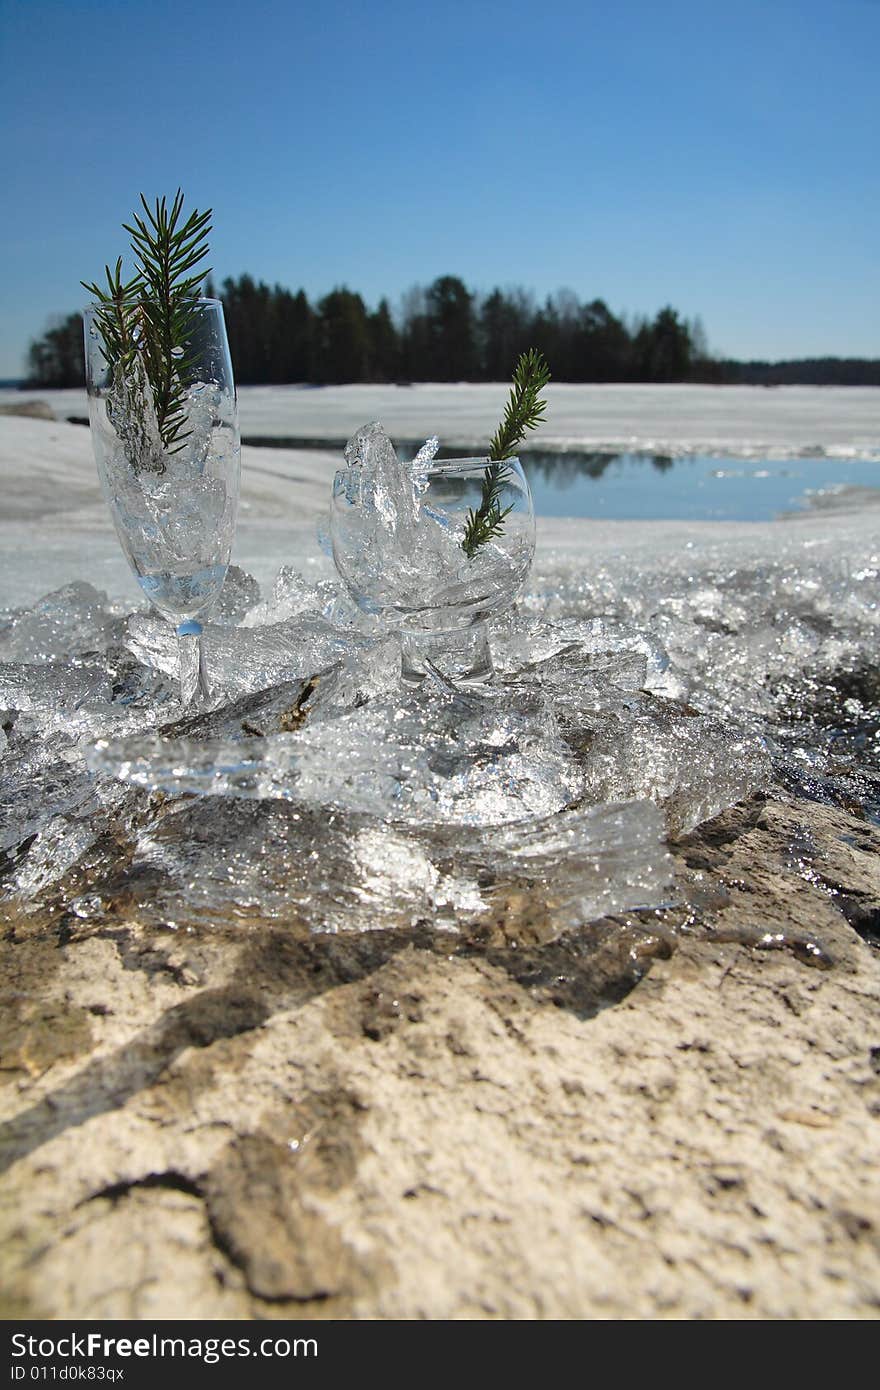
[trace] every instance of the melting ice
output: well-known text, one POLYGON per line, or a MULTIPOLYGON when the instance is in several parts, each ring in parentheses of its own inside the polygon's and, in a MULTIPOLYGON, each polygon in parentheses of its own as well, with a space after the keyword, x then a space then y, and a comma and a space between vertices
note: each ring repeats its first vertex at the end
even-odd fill
POLYGON ((311 586, 290 570, 263 596, 252 577, 232 571, 218 621, 206 625, 210 664, 224 703, 210 714, 182 721, 175 701, 176 651, 171 627, 146 613, 128 613, 88 585, 70 585, 0 619, 0 882, 7 912, 50 911, 88 921, 120 904, 150 921, 276 920, 313 931, 342 931, 430 921, 449 927, 528 919, 548 935, 600 914, 664 900, 670 880, 665 841, 775 778, 810 795, 877 807, 880 682, 874 660, 878 626, 876 557, 845 566, 831 556, 794 547, 773 559, 746 547, 651 569, 549 560, 534 572, 524 599, 492 631, 497 680, 484 690, 464 692, 441 680, 413 690, 401 684, 399 648, 332 583, 311 586))

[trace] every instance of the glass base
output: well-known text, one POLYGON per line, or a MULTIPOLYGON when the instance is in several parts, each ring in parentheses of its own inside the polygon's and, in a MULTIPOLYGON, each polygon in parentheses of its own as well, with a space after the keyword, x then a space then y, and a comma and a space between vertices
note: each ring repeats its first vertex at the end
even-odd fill
POLYGON ((487 623, 481 622, 467 628, 446 632, 419 632, 405 631, 401 633, 403 679, 413 684, 423 681, 432 669, 457 685, 482 684, 492 679, 494 672, 489 644, 487 623))

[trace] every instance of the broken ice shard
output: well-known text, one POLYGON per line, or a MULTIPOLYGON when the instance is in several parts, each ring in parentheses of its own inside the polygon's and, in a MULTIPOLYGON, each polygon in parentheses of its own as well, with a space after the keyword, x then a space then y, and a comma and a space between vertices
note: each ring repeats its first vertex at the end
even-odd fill
POLYGON ((407 543, 409 529, 417 517, 417 499, 412 484, 410 469, 399 461, 393 443, 380 423, 374 422, 359 429, 345 447, 344 457, 360 491, 361 503, 391 540, 407 543))
MULTIPOLYGON (((288 678, 304 677, 326 668, 353 652, 370 648, 379 639, 341 630, 315 612, 299 614, 283 622, 262 627, 236 628, 204 623, 204 640, 213 684, 229 697, 262 689, 288 678)), ((127 648, 143 662, 172 677, 178 673, 178 656, 176 635, 170 624, 147 616, 135 615, 129 620, 126 641, 127 648)))
POLYGON ((411 471, 417 473, 434 459, 439 449, 439 440, 438 436, 432 436, 427 439, 424 444, 420 447, 410 465, 411 471))
POLYGON ((515 826, 476 830, 454 826, 406 829, 347 811, 328 816, 321 808, 275 800, 255 802, 218 797, 179 803, 140 838, 127 882, 145 919, 204 923, 207 913, 230 920, 260 917, 284 922, 286 930, 336 933, 406 927, 425 922, 454 932, 478 926, 544 941, 605 913, 663 901, 670 887, 671 863, 662 839, 662 817, 655 806, 643 802, 578 809, 515 826))
POLYGON ((9 662, 38 663, 64 660, 75 654, 101 649, 121 632, 123 624, 122 611, 110 604, 105 593, 82 581, 74 581, 43 597, 33 608, 16 613, 4 622, 0 621, 0 661, 9 662))

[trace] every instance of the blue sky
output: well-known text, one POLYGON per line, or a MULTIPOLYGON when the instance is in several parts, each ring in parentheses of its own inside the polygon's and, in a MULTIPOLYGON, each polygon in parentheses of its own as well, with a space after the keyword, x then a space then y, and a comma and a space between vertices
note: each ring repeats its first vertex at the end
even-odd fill
POLYGON ((340 283, 361 291, 369 305, 448 272, 483 290, 522 283, 542 296, 567 286, 583 297, 602 296, 616 312, 653 313, 666 302, 703 320, 712 348, 734 356, 780 357, 824 354, 880 356, 878 118, 879 0, 600 0, 486 0, 267 2, 263 0, 0 0, 0 103, 3 113, 6 214, 0 221, 0 377, 19 374, 27 344, 53 315, 80 307, 85 297, 78 285, 127 248, 121 228, 142 190, 150 196, 184 187, 188 206, 214 206, 212 262, 218 277, 244 272, 319 296, 340 283))

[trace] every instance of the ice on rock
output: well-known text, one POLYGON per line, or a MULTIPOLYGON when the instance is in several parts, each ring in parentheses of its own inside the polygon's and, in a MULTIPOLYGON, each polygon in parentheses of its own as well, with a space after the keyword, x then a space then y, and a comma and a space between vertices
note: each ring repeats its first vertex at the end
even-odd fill
POLYGON ((497 686, 465 693, 442 681, 412 690, 399 684, 399 652, 392 638, 367 653, 358 653, 312 679, 241 701, 190 724, 168 728, 164 733, 110 740, 100 745, 93 767, 174 793, 195 792, 260 799, 284 797, 298 802, 359 811, 391 822, 412 825, 500 825, 546 816, 581 802, 600 803, 650 799, 664 808, 670 830, 684 831, 767 781, 769 762, 756 740, 684 705, 642 689, 647 659, 637 650, 597 653, 557 639, 555 654, 504 678, 497 686), (287 710, 286 726, 266 719, 266 710, 287 710), (267 738, 261 745, 247 737, 256 733, 267 738))
POLYGON ((497 863, 510 864, 513 891, 500 881, 485 893, 491 903, 503 903, 505 912, 519 915, 524 923, 543 919, 546 937, 570 929, 604 914, 663 902, 671 883, 672 865, 666 849, 662 813, 648 800, 623 803, 609 803, 577 809, 525 826, 507 826, 488 832, 476 853, 490 870, 493 857, 497 863), (538 901, 523 891, 541 885, 538 901))
MULTIPOLYGON (((338 587, 327 584, 309 585, 296 571, 284 566, 277 576, 270 596, 253 604, 239 627, 209 621, 202 624, 212 682, 230 698, 269 687, 287 679, 306 677, 371 648, 384 639, 384 633, 359 632, 337 619, 332 606, 341 599, 338 587)), ((135 614, 128 619, 124 639, 126 647, 138 660, 175 680, 178 670, 177 635, 169 623, 149 615, 135 614)), ((235 590, 250 597, 260 591, 249 575, 234 579, 235 590)))
POLYGON ((266 798, 284 797, 283 783, 276 777, 275 759, 268 757, 264 741, 243 737, 224 741, 166 737, 154 732, 127 739, 100 739, 87 754, 87 764, 92 771, 123 780, 142 789, 156 789, 172 794, 199 793, 216 797, 228 796, 266 798))
POLYGON ((8 899, 20 899, 26 902, 32 901, 64 877, 96 842, 99 832, 94 813, 81 819, 70 820, 60 816, 51 818, 34 836, 25 856, 12 856, 11 868, 2 896, 8 899))
POLYGON ((11 738, 5 751, 2 766, 2 799, 0 803, 0 850, 10 850, 36 833, 57 814, 85 814, 92 803, 93 787, 84 767, 71 760, 71 742, 62 734, 55 732, 44 740, 11 738))
POLYGON ((47 737, 22 738, 16 725, 0 766, 0 850, 6 866, 0 878, 0 901, 31 902, 64 877, 124 815, 125 808, 131 808, 136 794, 123 784, 110 781, 99 784, 86 772, 76 747, 67 734, 56 732, 47 737))
POLYGON ((424 688, 414 693, 402 691, 397 701, 379 699, 306 725, 289 740, 290 773, 298 801, 358 809, 389 821, 413 824, 495 824, 553 813, 575 801, 582 791, 582 777, 543 700, 532 696, 498 699, 448 694, 424 688))
MULTIPOLYGON (((667 650, 670 671, 681 685, 680 695, 736 737, 771 748, 776 772, 789 786, 806 785, 810 795, 866 804, 869 814, 878 815, 877 756, 863 740, 857 755, 845 742, 840 698, 835 699, 836 716, 820 725, 812 714, 825 692, 863 683, 874 669, 880 614, 876 600, 879 559, 867 546, 843 558, 834 545, 801 541, 797 527, 779 526, 773 558, 768 560, 766 538, 745 534, 735 543, 703 544, 698 555, 687 551, 642 570, 625 559, 580 572, 553 567, 533 575, 528 608, 534 614, 602 615, 603 623, 621 622, 648 634, 667 650)), ((872 712, 862 727, 877 715, 876 694, 868 701, 872 712)), ((723 778, 719 794, 730 784, 723 778)))
POLYGON ((405 830, 350 812, 335 813, 294 803, 208 798, 181 804, 140 837, 132 869, 133 890, 142 897, 138 909, 147 919, 201 922, 206 910, 247 921, 255 916, 283 921, 287 928, 333 933, 408 927, 423 921, 450 930, 503 923, 507 931, 525 930, 544 939, 608 911, 662 901, 670 888, 671 862, 662 842, 662 817, 651 803, 586 808, 515 826, 477 830, 453 826, 405 830))
POLYGON ((39 664, 3 663, 0 667, 0 708, 36 713, 50 719, 54 716, 62 722, 73 712, 99 702, 107 706, 111 698, 111 689, 106 671, 95 667, 80 669, 60 663, 43 662, 39 664))
POLYGON ((358 707, 398 689, 401 676, 401 648, 397 635, 387 636, 378 635, 375 641, 366 642, 346 655, 344 659, 317 680, 308 702, 307 712, 313 720, 358 707))
POLYGON ((86 582, 76 581, 48 594, 31 609, 17 611, 0 620, 0 661, 32 663, 59 661, 71 655, 102 648, 123 629, 121 612, 109 604, 106 594, 86 582))
MULTIPOLYGON (((532 643, 535 652, 551 649, 551 654, 501 678, 508 691, 538 686, 552 705, 564 740, 577 757, 583 780, 583 796, 595 803, 648 797, 664 807, 670 831, 681 833, 767 783, 770 765, 759 740, 736 729, 732 731, 691 706, 648 688, 649 662, 658 660, 656 651, 626 630, 616 634, 606 625, 593 625, 581 642, 563 640, 576 632, 572 624, 545 625, 542 638, 532 643)), ((515 650, 523 650, 517 638, 515 650)))
POLYGON ((160 728, 159 732, 163 739, 193 739, 201 746, 208 740, 236 740, 244 737, 266 738, 273 734, 293 730, 302 722, 318 689, 326 679, 332 680, 334 672, 309 678, 284 682, 241 697, 219 708, 178 718, 160 728))
POLYGON ((15 712, 13 742, 18 745, 26 735, 43 739, 57 731, 62 732, 73 746, 111 730, 119 734, 150 726, 165 714, 167 702, 175 697, 172 688, 122 650, 110 646, 103 655, 94 654, 72 659, 68 666, 59 662, 34 664, 0 664, 0 706, 15 712))
POLYGON ((671 669, 668 654, 660 644, 636 628, 599 617, 584 619, 554 616, 545 610, 539 618, 522 609, 501 615, 497 625, 501 639, 496 645, 495 667, 502 675, 522 670, 535 670, 540 678, 556 684, 577 669, 583 676, 592 671, 596 678, 624 688, 643 688, 677 699, 686 693, 679 674, 671 669))
POLYGON ((334 707, 331 695, 341 678, 338 670, 324 677, 332 692, 310 718, 308 705, 291 692, 287 697, 304 716, 302 730, 269 736, 262 744, 250 736, 254 726, 238 712, 219 726, 213 742, 182 735, 170 738, 150 735, 101 742, 92 756, 91 766, 145 787, 153 785, 171 793, 196 792, 261 799, 288 798, 303 804, 353 810, 399 824, 494 824, 552 813, 575 802, 584 786, 574 757, 552 726, 536 727, 534 720, 544 712, 533 702, 519 701, 519 708, 502 708, 495 702, 475 708, 472 698, 441 696, 425 691, 393 705, 380 700, 349 709, 334 707))
POLYGON ((492 640, 498 679, 485 689, 465 692, 431 677, 415 690, 401 683, 397 640, 371 630, 336 586, 310 587, 290 572, 264 602, 244 579, 234 585, 232 612, 246 611, 247 626, 206 624, 209 662, 228 698, 223 708, 183 723, 175 715, 176 638, 171 624, 138 614, 123 619, 94 591, 72 585, 0 624, 0 696, 6 747, 0 747, 0 891, 20 911, 48 902, 87 924, 95 900, 106 921, 122 908, 148 921, 275 920, 291 930, 341 932, 427 921, 447 928, 504 921, 548 936, 602 913, 664 901, 670 877, 664 840, 772 780, 878 813, 880 680, 876 665, 880 560, 866 547, 843 563, 829 551, 810 552, 781 532, 776 556, 746 540, 650 566, 622 558, 593 566, 546 557, 519 608, 494 625, 492 640))
MULTIPOLYGON (((289 678, 303 676, 326 669, 355 650, 367 650, 381 639, 340 631, 318 615, 303 615, 283 622, 260 628, 233 628, 207 623, 202 626, 212 684, 231 698, 243 693, 259 690, 289 678)), ((125 645, 139 660, 176 679, 179 667, 176 631, 162 620, 135 614, 129 621, 125 645)))
POLYGON ((575 744, 586 734, 589 740, 586 767, 589 798, 598 802, 626 797, 646 797, 663 807, 670 832, 683 833, 771 781, 770 761, 759 742, 747 734, 727 731, 721 724, 680 703, 639 692, 622 699, 615 708, 609 704, 594 706, 589 717, 569 732, 575 744))

